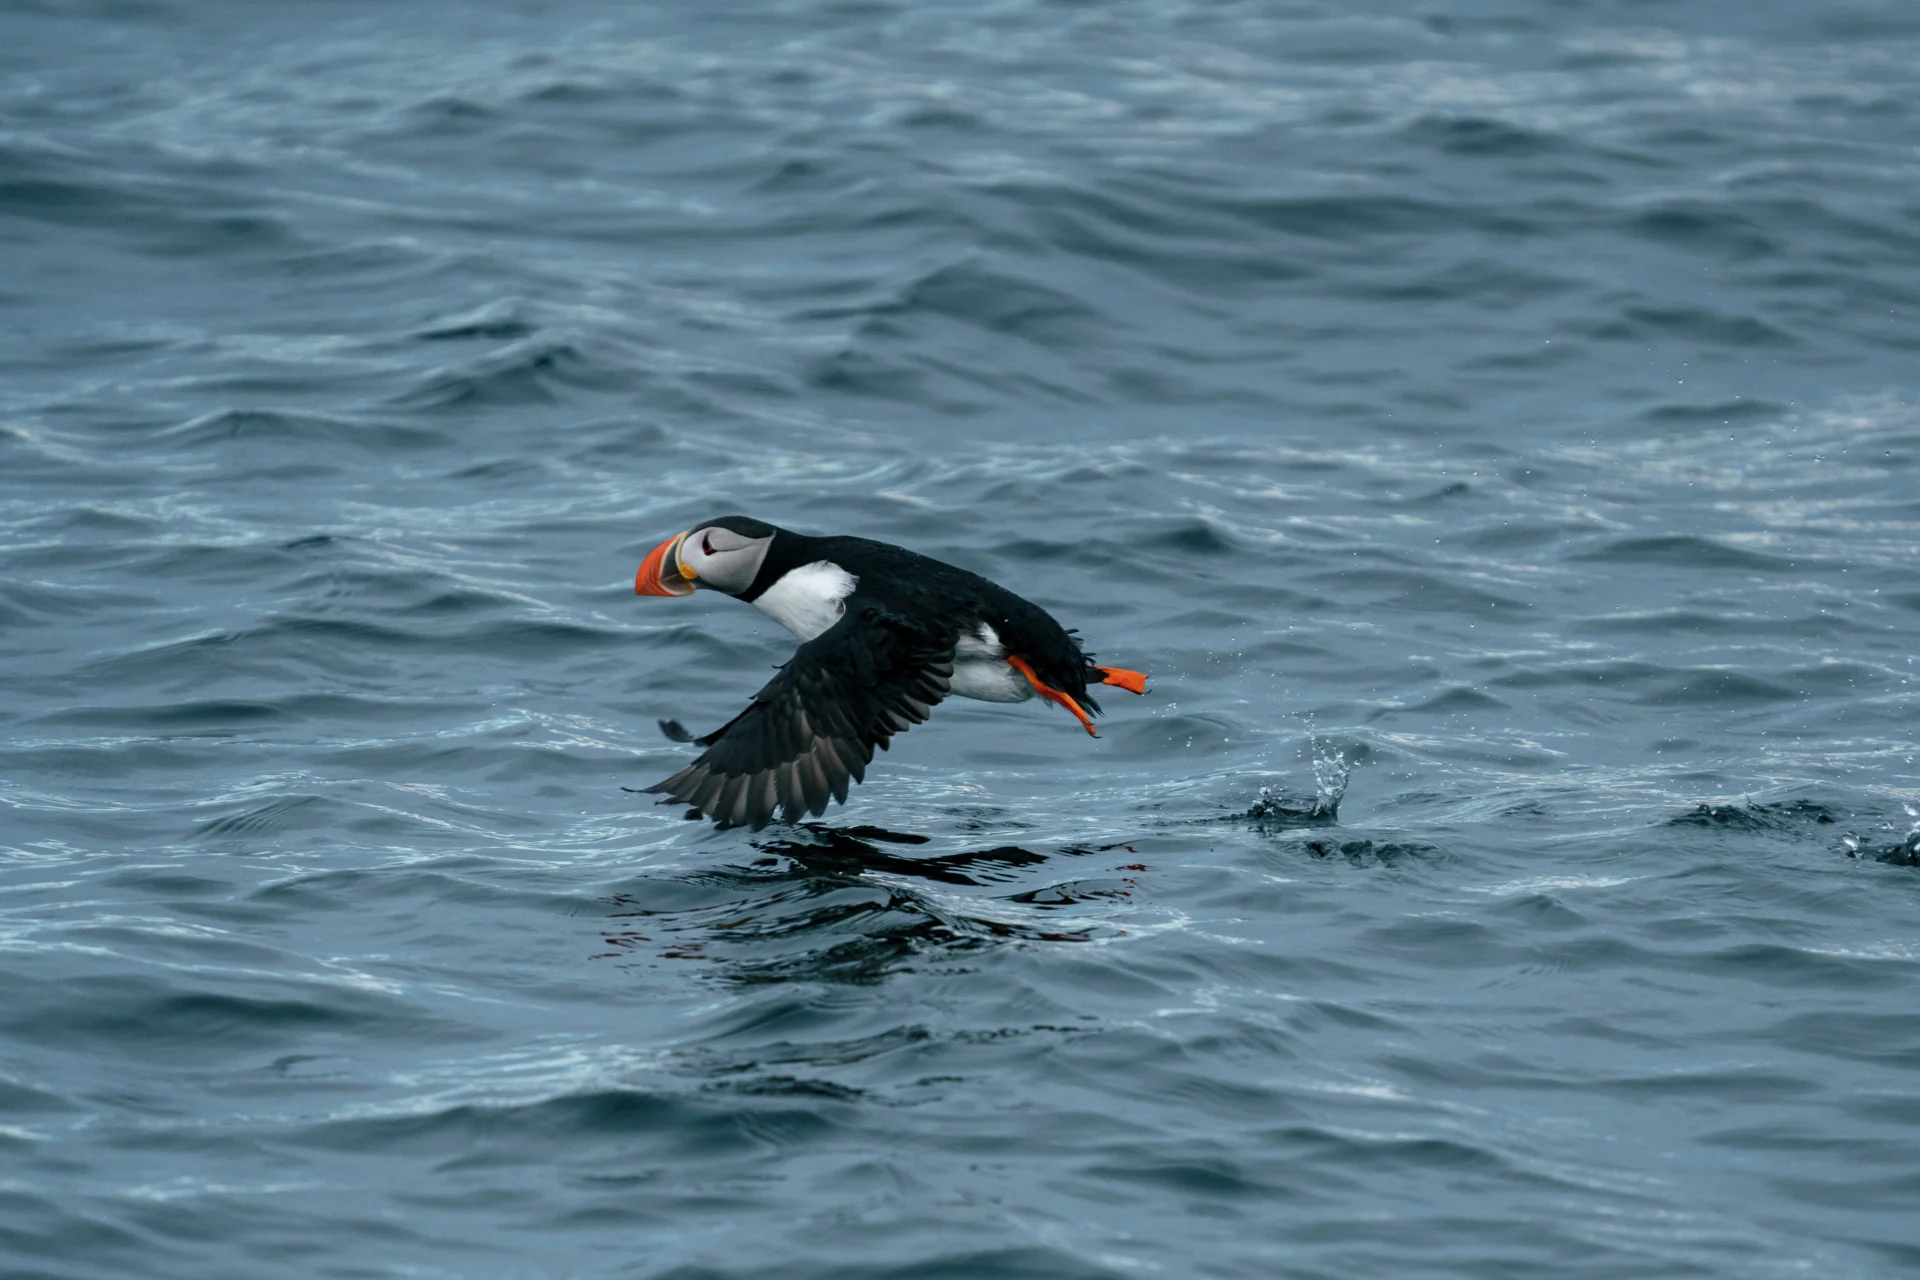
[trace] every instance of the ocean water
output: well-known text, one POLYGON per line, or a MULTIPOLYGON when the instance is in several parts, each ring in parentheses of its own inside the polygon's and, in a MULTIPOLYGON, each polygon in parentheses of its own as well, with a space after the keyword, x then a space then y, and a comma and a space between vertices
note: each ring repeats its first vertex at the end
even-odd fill
POLYGON ((1894 1277, 1920 1269, 1920 404, 1920 8, 1884 3, 779 3, 685 6, 7 0, 0 25, 0 1277, 193 1277, 1894 1277), (846 806, 803 826, 721 832, 636 793, 689 758, 655 723, 721 724, 792 650, 786 633, 734 601, 636 599, 633 569, 658 540, 722 511, 898 542, 993 576, 1078 628, 1103 660, 1153 673, 1147 698, 1112 693, 1098 741, 1053 708, 952 702, 893 744, 846 806))

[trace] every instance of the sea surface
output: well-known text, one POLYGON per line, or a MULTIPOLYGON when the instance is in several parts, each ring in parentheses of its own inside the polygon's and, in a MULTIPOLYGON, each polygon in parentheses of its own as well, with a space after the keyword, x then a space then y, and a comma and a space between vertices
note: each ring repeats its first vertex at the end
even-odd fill
POLYGON ((647 1280, 1234 1277, 1899 1277, 1920 1271, 1920 15, 1911 0, 1274 3, 808 0, 712 5, 0 0, 0 1276, 7 1280, 588 1277, 647 1280), (691 758, 656 723, 722 724, 792 651, 784 631, 727 598, 636 599, 634 568, 659 540, 723 512, 896 542, 994 577, 1080 630, 1100 660, 1152 673, 1148 697, 1109 691, 1097 741, 1052 707, 945 703, 821 822, 724 832, 637 792, 691 758))

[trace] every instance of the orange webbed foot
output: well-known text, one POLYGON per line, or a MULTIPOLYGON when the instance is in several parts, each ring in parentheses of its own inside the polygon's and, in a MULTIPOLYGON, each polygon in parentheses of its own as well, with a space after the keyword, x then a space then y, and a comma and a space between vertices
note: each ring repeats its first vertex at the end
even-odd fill
POLYGON ((1053 688, 1040 679, 1026 660, 1014 655, 1008 655, 1007 662, 1023 675, 1038 694, 1045 699, 1069 710, 1080 722, 1090 736, 1098 736, 1088 715, 1071 695, 1053 688))

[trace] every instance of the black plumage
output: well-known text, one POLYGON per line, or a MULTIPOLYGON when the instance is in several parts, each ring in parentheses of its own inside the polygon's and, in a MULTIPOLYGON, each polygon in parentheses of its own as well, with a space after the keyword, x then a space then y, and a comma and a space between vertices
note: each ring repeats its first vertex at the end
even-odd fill
MULTIPOLYGON (((997 634, 1007 653, 1021 657, 1043 681, 1095 714, 1100 710, 1086 687, 1100 678, 1075 638, 1040 607, 976 574, 886 543, 851 537, 809 537, 744 517, 728 517, 704 527, 770 541, 751 583, 729 593, 752 603, 794 570, 828 561, 857 579, 837 622, 802 645, 737 718, 695 742, 706 749, 698 759, 648 790, 689 806, 725 826, 765 827, 777 815, 787 821, 824 813, 829 801, 845 802, 850 784, 861 781, 876 748, 886 749, 893 735, 921 722, 949 692, 959 643, 985 623, 997 634)), ((662 555, 669 572, 678 561, 662 555)))

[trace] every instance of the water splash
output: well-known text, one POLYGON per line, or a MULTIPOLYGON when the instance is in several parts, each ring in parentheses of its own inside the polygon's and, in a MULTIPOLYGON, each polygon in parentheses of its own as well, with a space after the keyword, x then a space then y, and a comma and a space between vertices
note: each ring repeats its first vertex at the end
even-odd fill
POLYGON ((1303 826, 1330 825, 1335 821, 1334 814, 1322 810, 1318 796, 1311 800, 1263 785, 1244 816, 1260 831, 1277 831, 1303 826))
POLYGON ((1329 826, 1337 824, 1339 806, 1345 793, 1359 754, 1315 736, 1311 741, 1311 761, 1315 782, 1315 793, 1311 798, 1290 794, 1264 784, 1244 816, 1261 829, 1281 829, 1305 826, 1329 826))
POLYGON ((1920 867, 1920 812, 1911 804, 1903 803, 1902 807, 1910 821, 1907 831, 1890 846, 1875 848, 1853 833, 1844 834, 1843 843, 1847 856, 1854 858, 1868 857, 1880 862, 1897 866, 1920 867))
POLYGON ((1311 740, 1312 752, 1312 765, 1316 786, 1314 813, 1329 822, 1337 821, 1339 805, 1345 794, 1356 760, 1344 749, 1316 736, 1311 740))

